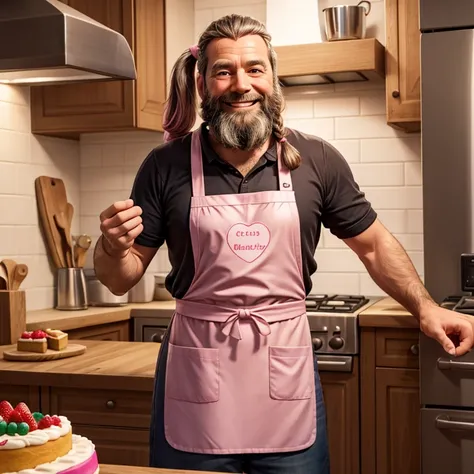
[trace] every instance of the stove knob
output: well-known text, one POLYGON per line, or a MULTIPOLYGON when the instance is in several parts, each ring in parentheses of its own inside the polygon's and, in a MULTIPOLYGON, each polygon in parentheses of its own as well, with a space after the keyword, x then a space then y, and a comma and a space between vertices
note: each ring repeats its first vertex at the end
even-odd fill
POLYGON ((313 337, 312 340, 313 347, 314 351, 316 351, 320 349, 322 347, 323 343, 321 339, 317 337, 313 337))
POLYGON ((344 345, 344 339, 338 336, 334 336, 329 342, 329 346, 333 349, 336 350, 341 349, 344 345))

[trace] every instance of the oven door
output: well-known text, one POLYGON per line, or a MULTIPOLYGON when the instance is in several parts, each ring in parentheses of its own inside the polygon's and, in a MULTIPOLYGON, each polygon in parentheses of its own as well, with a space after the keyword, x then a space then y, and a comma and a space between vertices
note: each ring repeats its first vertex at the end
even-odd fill
POLYGON ((465 407, 469 408, 474 407, 474 352, 468 353, 460 357, 454 357, 447 354, 439 343, 423 334, 420 334, 420 343, 421 405, 426 406, 465 407))
POLYGON ((474 411, 456 410, 422 409, 421 419, 422 425, 422 474, 472 474, 474 467, 474 411))

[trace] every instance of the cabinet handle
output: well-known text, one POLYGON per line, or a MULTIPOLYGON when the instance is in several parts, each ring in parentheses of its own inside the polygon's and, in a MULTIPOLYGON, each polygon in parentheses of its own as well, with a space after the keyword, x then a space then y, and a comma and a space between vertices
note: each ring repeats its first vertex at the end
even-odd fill
POLYGON ((111 400, 110 400, 106 402, 106 407, 110 409, 113 409, 115 406, 115 402, 111 400))
POLYGON ((399 98, 400 96, 400 92, 397 90, 396 90, 392 92, 392 97, 395 98, 399 98))
POLYGON ((413 344, 410 348, 410 352, 414 355, 419 355, 419 345, 417 344, 413 344))

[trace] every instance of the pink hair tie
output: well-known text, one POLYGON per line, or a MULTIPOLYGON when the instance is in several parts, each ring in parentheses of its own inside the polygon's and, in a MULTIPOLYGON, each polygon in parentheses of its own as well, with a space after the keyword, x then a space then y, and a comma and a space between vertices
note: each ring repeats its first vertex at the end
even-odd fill
POLYGON ((194 58, 197 59, 198 59, 199 46, 198 45, 194 45, 189 47, 189 50, 194 58))
POLYGON ((287 139, 284 137, 278 141, 281 143, 287 142, 287 139))

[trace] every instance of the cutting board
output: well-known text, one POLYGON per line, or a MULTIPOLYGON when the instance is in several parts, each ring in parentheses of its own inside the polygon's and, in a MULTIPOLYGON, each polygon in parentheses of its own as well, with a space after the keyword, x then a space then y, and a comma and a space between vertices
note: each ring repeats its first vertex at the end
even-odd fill
POLYGON ((63 351, 56 351, 49 349, 44 353, 38 353, 13 350, 5 351, 3 353, 4 359, 12 361, 32 362, 56 360, 75 356, 83 354, 86 350, 85 346, 77 344, 69 344, 63 351))
POLYGON ((35 181, 35 188, 39 214, 44 234, 54 265, 58 268, 62 268, 66 267, 65 250, 66 243, 64 237, 62 236, 54 218, 55 214, 66 211, 68 203, 66 191, 64 183, 61 179, 47 176, 39 176, 35 181))

